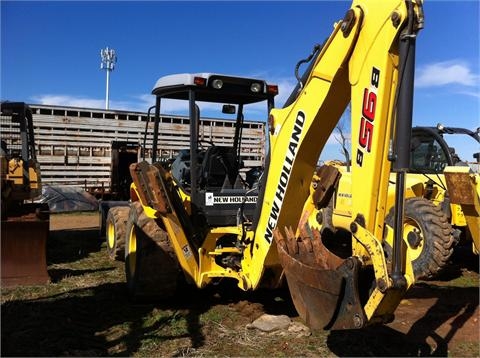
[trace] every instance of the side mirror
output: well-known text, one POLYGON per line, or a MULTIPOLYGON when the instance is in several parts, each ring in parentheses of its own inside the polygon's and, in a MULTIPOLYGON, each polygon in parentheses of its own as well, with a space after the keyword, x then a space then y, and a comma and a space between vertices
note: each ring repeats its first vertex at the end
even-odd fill
POLYGON ((236 107, 234 105, 230 105, 225 104, 222 108, 222 113, 229 114, 235 114, 236 112, 236 107))

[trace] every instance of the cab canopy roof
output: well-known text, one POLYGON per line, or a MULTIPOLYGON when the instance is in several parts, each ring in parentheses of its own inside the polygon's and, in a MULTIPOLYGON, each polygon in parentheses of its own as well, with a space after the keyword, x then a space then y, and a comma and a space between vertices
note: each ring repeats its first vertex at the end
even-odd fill
POLYGON ((245 104, 259 102, 267 99, 271 99, 278 94, 278 87, 275 85, 268 85, 265 80, 210 73, 197 73, 191 74, 186 73, 180 74, 167 75, 158 79, 151 93, 163 98, 188 100, 190 90, 195 91, 195 100, 207 102, 245 104))

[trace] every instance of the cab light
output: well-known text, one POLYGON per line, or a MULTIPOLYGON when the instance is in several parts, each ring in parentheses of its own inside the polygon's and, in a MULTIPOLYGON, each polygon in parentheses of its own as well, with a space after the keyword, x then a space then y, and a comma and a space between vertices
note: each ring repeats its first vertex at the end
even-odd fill
POLYGON ((270 94, 277 95, 278 93, 278 86, 276 85, 267 85, 267 92, 270 94))
POLYGON ((260 83, 252 83, 250 88, 251 92, 255 93, 259 93, 260 92, 262 87, 260 83))
POLYGON ((216 89, 221 89, 223 86, 223 81, 220 79, 216 79, 212 81, 212 87, 216 89))
POLYGON ((205 86, 206 84, 206 78, 200 77, 194 77, 194 84, 198 86, 205 86))

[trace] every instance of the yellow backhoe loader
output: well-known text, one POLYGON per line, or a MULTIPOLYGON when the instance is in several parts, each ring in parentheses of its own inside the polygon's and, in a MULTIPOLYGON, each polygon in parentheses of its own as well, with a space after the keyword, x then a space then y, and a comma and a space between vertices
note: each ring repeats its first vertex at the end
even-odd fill
POLYGON ((1 112, 0 121, 1 129, 0 133, 1 145, 0 155, 1 165, 1 285, 6 286, 38 284, 43 284, 49 281, 46 262, 46 246, 49 230, 49 212, 48 205, 32 203, 32 200, 41 194, 40 166, 36 159, 32 112, 28 105, 22 102, 2 102, 0 106, 1 112))
POLYGON ((412 116, 416 33, 423 27, 423 10, 421 1, 390 0, 380 1, 355 0, 343 19, 335 24, 333 32, 322 46, 315 46, 311 55, 297 64, 296 73, 299 82, 283 108, 274 108, 276 87, 261 80, 214 74, 189 74, 165 76, 158 80, 153 90, 156 97, 153 155, 152 164, 144 161, 131 165, 131 204, 125 228, 125 262, 127 286, 133 298, 149 295, 161 297, 173 295, 179 282, 186 281, 201 288, 221 280, 234 280, 242 290, 254 290, 261 286, 278 287, 286 280, 297 311, 310 327, 326 329, 351 329, 391 321, 395 310, 407 291, 415 282, 411 259, 403 247, 403 228, 405 177, 408 169, 412 116), (329 204, 340 174, 334 167, 324 167, 314 189, 311 180, 321 151, 349 102, 351 102, 352 152, 355 158, 352 165, 350 240, 342 252, 336 249, 336 240, 325 240, 317 229, 309 225, 309 217, 329 204), (171 165, 156 162, 160 132, 159 123, 161 104, 169 99, 184 100, 189 113, 191 144, 171 165), (242 160, 247 147, 241 140, 244 107, 258 104, 262 96, 267 105, 269 134, 268 152, 261 177, 241 172, 242 160), (199 114, 203 102, 223 104, 226 113, 237 112, 234 146, 203 142, 198 136, 199 114), (395 172, 397 186, 392 227, 384 225, 390 172, 395 172), (393 251, 392 260, 388 263, 382 245, 384 237, 391 237, 393 251), (302 63, 309 63, 303 75, 297 73, 302 63))
POLYGON ((478 204, 478 197, 480 193, 480 142, 480 127, 473 131, 466 128, 449 127, 440 123, 435 127, 414 127, 412 132, 411 159, 410 171, 408 177, 410 191, 417 197, 424 197, 441 207, 454 231, 455 241, 471 242, 473 250, 477 255, 480 249, 480 208, 478 204), (462 158, 456 153, 454 142, 461 143, 467 148, 473 146, 477 151, 462 158))
MULTIPOLYGON (((469 162, 456 154, 453 145, 448 143, 448 139, 453 140, 453 136, 461 136, 464 140, 470 140, 478 145, 480 141, 478 130, 474 131, 463 128, 446 127, 439 124, 435 127, 414 127, 412 132, 410 164, 406 180, 404 236, 405 246, 413 266, 416 279, 431 279, 447 265, 456 244, 460 241, 473 243, 473 249, 478 255, 480 225, 479 225, 480 209, 473 199, 480 191, 480 183, 478 153, 473 154, 474 162, 469 162), (467 215, 463 212, 462 207, 466 209, 467 215)), ((313 226, 320 226, 323 234, 334 233, 338 230, 348 230, 351 219, 351 196, 352 176, 345 165, 336 164, 342 175, 329 206, 318 211, 311 222, 313 226)), ((387 215, 384 222, 393 227, 393 207, 395 200, 395 177, 391 176, 387 201, 387 215)), ((382 242, 388 263, 392 259, 392 243, 386 236, 382 242)), ((314 179, 314 186, 319 179, 317 174, 314 179)))

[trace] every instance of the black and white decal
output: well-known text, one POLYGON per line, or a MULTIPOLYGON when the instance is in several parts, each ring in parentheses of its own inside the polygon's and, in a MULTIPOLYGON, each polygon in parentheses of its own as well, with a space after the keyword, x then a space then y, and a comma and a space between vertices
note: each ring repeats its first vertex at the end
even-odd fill
POLYGON ((257 202, 257 196, 234 196, 214 195, 214 193, 206 192, 205 195, 205 206, 209 206, 231 204, 241 204, 244 202, 248 204, 257 202))
POLYGON ((264 238, 269 244, 272 242, 273 232, 277 224, 278 218, 284 199, 287 186, 290 178, 291 172, 297 153, 301 135, 305 121, 305 114, 299 110, 295 123, 290 140, 286 156, 284 160, 280 178, 272 205, 264 238))

